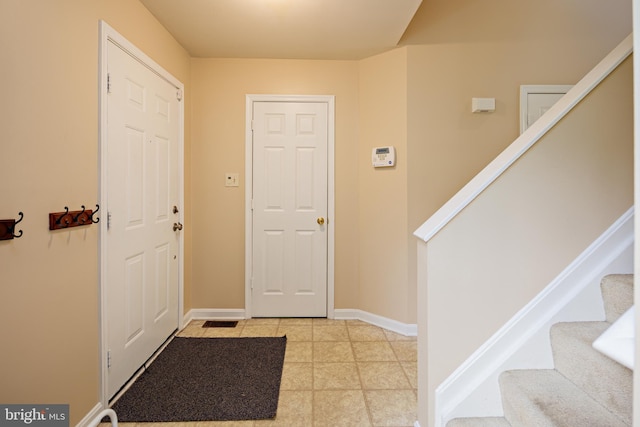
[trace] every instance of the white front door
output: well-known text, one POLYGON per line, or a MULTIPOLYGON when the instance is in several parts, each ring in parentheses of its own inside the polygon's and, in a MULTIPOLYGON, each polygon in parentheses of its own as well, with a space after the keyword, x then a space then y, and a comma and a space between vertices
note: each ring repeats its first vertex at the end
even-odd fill
POLYGON ((121 48, 109 40, 107 51, 107 63, 109 86, 107 97, 106 188, 107 202, 102 219, 107 221, 105 271, 106 326, 108 359, 107 387, 110 399, 178 327, 180 230, 174 232, 173 225, 179 223, 179 102, 176 87, 168 82, 121 48))
POLYGON ((324 102, 252 102, 253 157, 252 274, 252 300, 251 315, 255 317, 327 317, 327 251, 328 205, 328 104, 324 102))

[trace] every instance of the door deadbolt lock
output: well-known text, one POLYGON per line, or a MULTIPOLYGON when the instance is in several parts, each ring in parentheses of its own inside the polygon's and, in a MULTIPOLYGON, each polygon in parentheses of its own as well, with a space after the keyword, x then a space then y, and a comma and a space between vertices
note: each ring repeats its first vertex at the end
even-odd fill
POLYGON ((180 211, 179 210, 177 206, 173 206, 173 213, 176 214, 180 211))
POLYGON ((173 226, 173 231, 183 230, 181 229, 183 229, 183 225, 180 223, 174 223, 173 226))
POLYGON ((320 225, 323 225, 325 223, 325 219, 322 217, 321 217, 317 219, 317 223, 320 225))

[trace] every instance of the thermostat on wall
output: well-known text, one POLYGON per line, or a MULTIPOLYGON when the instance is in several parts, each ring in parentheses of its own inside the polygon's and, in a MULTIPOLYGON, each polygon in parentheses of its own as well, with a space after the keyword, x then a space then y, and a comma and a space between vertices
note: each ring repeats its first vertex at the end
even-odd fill
POLYGON ((384 147, 377 147, 372 149, 372 163, 374 167, 387 167, 394 166, 395 162, 395 148, 392 146, 388 146, 384 147))

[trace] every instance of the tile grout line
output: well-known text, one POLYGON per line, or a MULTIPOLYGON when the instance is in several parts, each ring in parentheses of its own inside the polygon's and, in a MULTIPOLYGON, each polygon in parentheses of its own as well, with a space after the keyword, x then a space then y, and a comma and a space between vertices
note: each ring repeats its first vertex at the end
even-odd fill
POLYGON ((357 360, 354 347, 350 329, 347 323, 347 333, 349 338, 350 346, 358 374, 360 385, 360 389, 363 399, 367 413, 368 418, 370 426, 374 426, 373 415, 369 404, 366 396, 364 383, 363 383, 361 374, 360 365, 357 360))
POLYGON ((311 421, 312 425, 315 424, 315 418, 316 414, 315 403, 316 398, 315 385, 315 370, 314 345, 315 341, 313 319, 311 322, 311 421))
MULTIPOLYGON (((417 399, 417 394, 407 373, 405 367, 399 357, 394 346, 392 345, 390 340, 389 343, 403 374, 411 390, 413 391, 417 399)), ((388 336, 385 335, 387 338, 388 341, 388 336)), ((409 361, 404 361, 407 362, 409 361)))

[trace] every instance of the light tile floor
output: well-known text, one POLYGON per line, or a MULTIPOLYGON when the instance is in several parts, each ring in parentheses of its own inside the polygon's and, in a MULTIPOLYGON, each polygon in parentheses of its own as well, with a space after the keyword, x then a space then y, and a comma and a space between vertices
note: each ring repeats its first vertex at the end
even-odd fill
MULTIPOLYGON (((166 423, 161 425, 201 427, 281 427, 356 427, 363 426, 413 427, 417 417, 417 353, 415 337, 407 337, 357 320, 302 319, 252 319, 240 321, 236 328, 202 328, 204 321, 192 321, 178 336, 204 337, 287 336, 287 342, 278 409, 276 418, 272 420, 229 422, 166 423)), ((135 424, 120 423, 124 426, 131 426, 135 424)), ((138 426, 150 426, 147 422, 138 426)))

